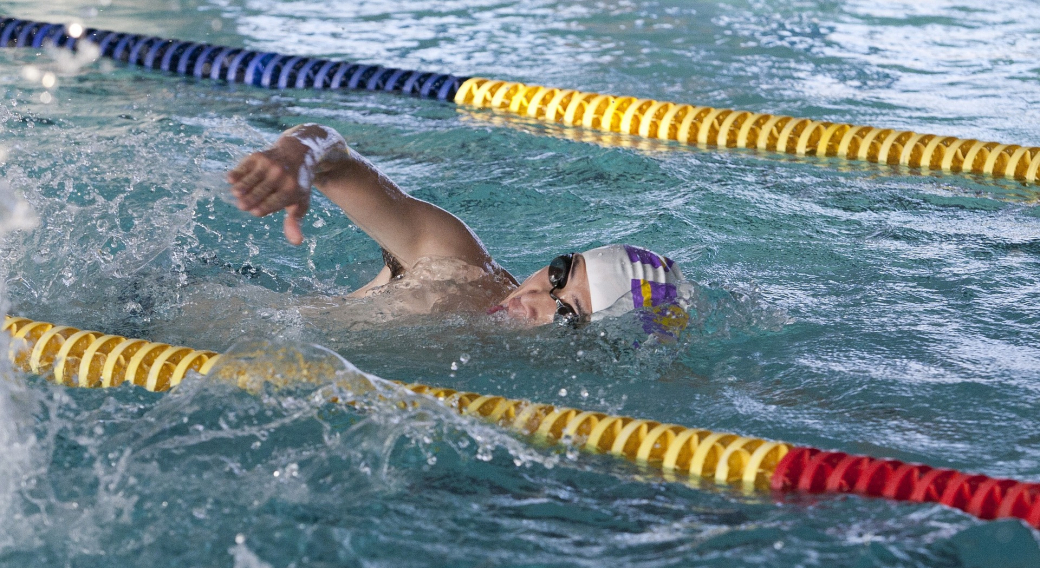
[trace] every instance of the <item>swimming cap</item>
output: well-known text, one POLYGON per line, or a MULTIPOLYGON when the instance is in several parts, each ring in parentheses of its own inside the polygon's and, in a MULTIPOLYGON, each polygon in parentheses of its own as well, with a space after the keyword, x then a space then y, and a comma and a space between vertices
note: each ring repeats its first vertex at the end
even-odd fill
POLYGON ((592 313, 599 312, 613 306, 623 296, 631 292, 632 300, 631 305, 619 306, 618 311, 628 311, 642 307, 654 307, 675 301, 677 294, 677 284, 683 281, 683 276, 672 260, 643 248, 627 245, 609 245, 592 249, 583 253, 590 290, 592 313))

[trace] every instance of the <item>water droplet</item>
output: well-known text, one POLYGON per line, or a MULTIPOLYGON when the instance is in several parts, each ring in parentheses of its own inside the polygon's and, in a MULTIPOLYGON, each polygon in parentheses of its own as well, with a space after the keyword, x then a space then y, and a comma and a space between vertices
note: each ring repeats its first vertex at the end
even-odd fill
POLYGON ((451 370, 455 371, 458 370, 459 366, 458 366, 457 362, 453 361, 450 366, 451 370))
POLYGON ((466 364, 468 363, 470 359, 470 355, 467 353, 463 353, 459 356, 459 360, 462 364, 466 364))
POLYGON ((563 397, 567 396, 568 392, 566 388, 561 388, 558 393, 559 397, 563 397))
POLYGON ((436 464, 437 460, 436 456, 430 455, 427 459, 427 464, 431 465, 431 466, 436 464))
POLYGON ((584 399, 588 398, 589 394, 589 393, 586 388, 581 388, 579 392, 580 397, 584 399))
POLYGON ((245 543, 246 538, 244 534, 238 533, 235 537, 235 543, 240 545, 245 543))

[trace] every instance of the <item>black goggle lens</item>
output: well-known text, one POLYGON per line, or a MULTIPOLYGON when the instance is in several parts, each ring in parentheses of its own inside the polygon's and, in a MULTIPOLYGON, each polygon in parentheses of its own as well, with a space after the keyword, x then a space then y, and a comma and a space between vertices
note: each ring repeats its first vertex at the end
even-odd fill
POLYGON ((550 283, 554 290, 562 288, 566 286, 571 268, 573 263, 573 253, 569 253, 557 257, 552 260, 549 266, 548 276, 550 283))
POLYGON ((573 253, 569 253, 554 258, 549 265, 548 276, 552 289, 549 294, 551 298, 555 301, 557 306, 556 315, 557 318, 568 320, 574 320, 578 318, 578 314, 574 308, 556 296, 553 292, 558 289, 566 287, 573 262, 573 253))

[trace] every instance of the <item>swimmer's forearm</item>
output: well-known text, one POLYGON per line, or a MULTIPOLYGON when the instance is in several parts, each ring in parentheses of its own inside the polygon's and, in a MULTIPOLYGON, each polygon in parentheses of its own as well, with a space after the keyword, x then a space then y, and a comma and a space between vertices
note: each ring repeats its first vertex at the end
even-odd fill
POLYGON ((301 186, 309 187, 311 182, 331 200, 338 205, 353 222, 403 263, 411 267, 419 258, 436 256, 458 258, 477 265, 490 264, 491 259, 479 240, 461 220, 434 205, 407 195, 396 184, 358 153, 350 150, 342 136, 330 128, 314 124, 308 124, 289 129, 278 142, 307 150, 300 176, 301 186), (304 179, 303 170, 307 170, 308 179, 304 179))

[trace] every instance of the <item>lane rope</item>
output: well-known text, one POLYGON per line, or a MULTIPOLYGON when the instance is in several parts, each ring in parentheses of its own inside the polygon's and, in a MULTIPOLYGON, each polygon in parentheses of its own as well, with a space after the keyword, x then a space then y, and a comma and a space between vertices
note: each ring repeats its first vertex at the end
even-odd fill
MULTIPOLYGON (((938 503, 959 509, 982 519, 1016 517, 1040 529, 1040 484, 972 475, 954 470, 791 445, 786 443, 659 422, 410 383, 402 386, 416 394, 428 396, 464 415, 482 418, 519 434, 570 445, 592 452, 612 454, 660 471, 669 480, 710 481, 748 492, 852 493, 898 501, 938 503)), ((11 336, 8 355, 15 367, 70 387, 115 387, 127 382, 151 391, 165 391, 179 384, 190 371, 208 376, 224 356, 212 352, 89 331, 6 315, 2 329, 11 336)), ((293 375, 320 377, 331 376, 323 366, 310 369, 301 355, 293 375)), ((236 377, 240 387, 251 381, 248 377, 236 377)))
POLYGON ((828 157, 959 173, 972 173, 1036 184, 1040 165, 1040 147, 1028 147, 906 131, 702 106, 570 90, 474 77, 464 81, 455 97, 456 104, 493 109, 541 121, 690 145, 753 149, 804 156, 828 157))
POLYGON ((395 92, 514 114, 545 122, 697 146, 752 149, 822 158, 830 157, 947 172, 985 175, 1035 184, 1040 176, 1040 148, 828 121, 603 94, 475 77, 457 76, 258 51, 88 28, 73 38, 64 25, 11 18, 0 20, 0 47, 55 48, 77 51, 82 41, 94 44, 101 55, 132 65, 202 79, 220 80, 272 89, 353 89, 395 92))
POLYGON ((0 47, 56 48, 78 51, 84 41, 94 44, 100 56, 145 68, 203 79, 219 80, 272 89, 351 89, 394 92, 447 101, 453 99, 459 87, 468 78, 451 75, 408 70, 317 58, 292 56, 267 52, 89 28, 83 29, 79 35, 71 36, 65 25, 12 18, 0 19, 0 47))

